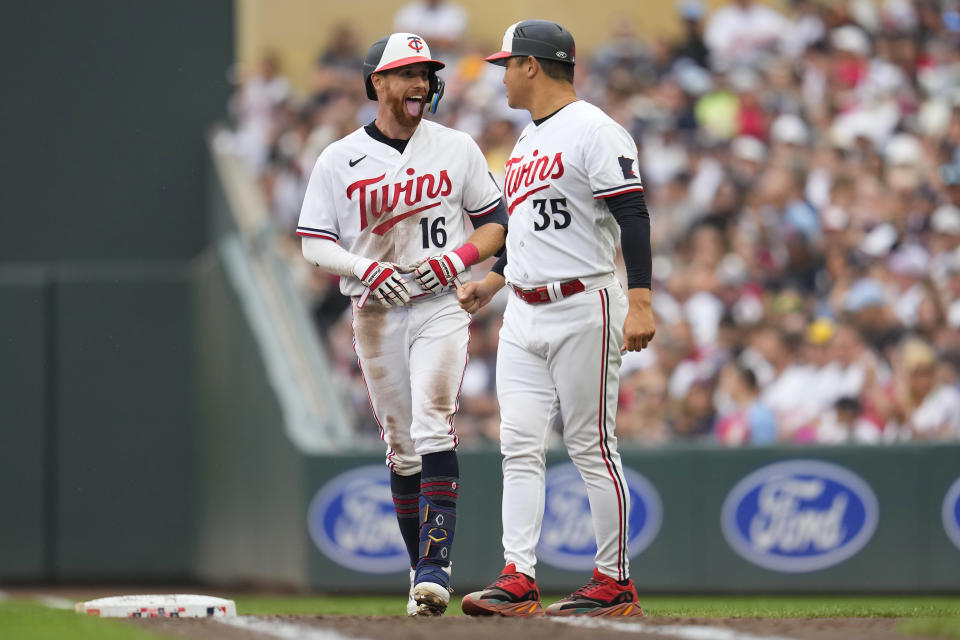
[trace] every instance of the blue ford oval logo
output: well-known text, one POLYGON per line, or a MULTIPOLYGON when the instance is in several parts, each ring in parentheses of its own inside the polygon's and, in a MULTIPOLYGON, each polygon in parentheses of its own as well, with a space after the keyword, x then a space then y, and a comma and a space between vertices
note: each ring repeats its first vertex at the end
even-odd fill
POLYGON ((942 507, 942 520, 945 531, 952 542, 960 549, 960 477, 958 477, 949 488, 945 496, 942 507))
POLYGON ((398 527, 387 473, 382 465, 370 465, 357 468, 334 477, 319 490, 309 505, 307 523, 310 536, 318 548, 333 561, 348 568, 362 572, 379 574, 392 573, 409 569, 409 558, 398 527))
MULTIPOLYGON (((578 571, 591 569, 594 565, 597 548, 585 484, 575 466, 571 462, 551 467, 547 472, 545 506, 542 530, 536 553, 542 561, 559 568, 578 571)), ((630 558, 638 555, 651 544, 658 532, 662 521, 662 504, 658 493, 651 483, 639 473, 624 466, 623 470, 628 489, 631 505, 628 521, 628 546, 630 558)))
POLYGON ((723 534, 733 549, 748 561, 765 568, 783 572, 800 573, 823 569, 843 562, 861 550, 872 537, 878 521, 878 507, 875 495, 869 485, 857 475, 838 465, 816 460, 795 460, 768 465, 748 475, 735 485, 723 503, 721 521, 723 534))

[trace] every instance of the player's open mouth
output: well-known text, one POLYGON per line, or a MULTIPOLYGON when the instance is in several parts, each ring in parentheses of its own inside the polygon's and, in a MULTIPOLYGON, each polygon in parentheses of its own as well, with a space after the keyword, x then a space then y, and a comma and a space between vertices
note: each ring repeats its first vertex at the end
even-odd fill
POLYGON ((408 114, 415 117, 421 114, 423 103, 423 96, 413 96, 405 99, 405 107, 408 114))

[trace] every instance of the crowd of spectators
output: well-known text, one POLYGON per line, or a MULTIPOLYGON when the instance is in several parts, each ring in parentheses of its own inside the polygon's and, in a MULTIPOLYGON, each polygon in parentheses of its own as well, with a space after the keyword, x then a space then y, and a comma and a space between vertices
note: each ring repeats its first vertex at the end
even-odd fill
MULTIPOLYGON (((651 219, 654 256, 653 297, 658 329, 651 348, 624 356, 617 427, 621 441, 654 444, 695 439, 727 445, 782 443, 874 443, 960 439, 960 8, 955 0, 790 0, 778 11, 750 0, 737 0, 712 11, 696 0, 676 3, 682 36, 641 40, 631 19, 618 21, 604 46, 578 55, 575 83, 579 96, 602 108, 635 136, 651 219)), ((350 311, 334 280, 305 265, 293 234, 307 180, 317 155, 332 141, 373 120, 377 107, 364 96, 359 67, 368 43, 359 43, 350 25, 340 25, 316 60, 308 96, 296 96, 273 58, 268 56, 239 85, 231 105, 237 144, 263 188, 339 375, 352 381, 352 403, 362 417, 360 431, 377 437, 351 343, 350 311)), ((473 135, 498 179, 527 113, 506 108, 500 69, 481 60, 500 43, 472 41, 465 34, 469 13, 454 5, 432 0, 398 12, 397 29, 420 31, 445 61, 446 94, 435 119, 473 135), (431 12, 441 12, 460 35, 442 41, 430 39, 431 12)), ((474 317, 457 425, 463 444, 497 442, 498 416, 493 369, 504 291, 493 304, 474 317)))

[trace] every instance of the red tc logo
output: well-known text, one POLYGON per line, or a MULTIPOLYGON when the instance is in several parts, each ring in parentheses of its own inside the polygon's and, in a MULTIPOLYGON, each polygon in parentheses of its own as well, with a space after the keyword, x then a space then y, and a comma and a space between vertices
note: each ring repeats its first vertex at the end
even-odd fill
POLYGON ((420 52, 424 47, 424 43, 419 37, 415 36, 409 36, 408 39, 408 46, 415 51, 420 52))

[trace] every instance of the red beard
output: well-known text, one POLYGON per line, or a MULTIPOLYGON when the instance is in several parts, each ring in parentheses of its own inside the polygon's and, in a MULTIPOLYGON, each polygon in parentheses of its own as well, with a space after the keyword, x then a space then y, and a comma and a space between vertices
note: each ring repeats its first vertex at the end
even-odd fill
POLYGON ((388 105, 389 110, 399 125, 406 127, 412 127, 417 126, 422 118, 423 108, 422 103, 417 115, 411 115, 406 108, 406 101, 404 96, 396 96, 398 97, 389 99, 388 105))

